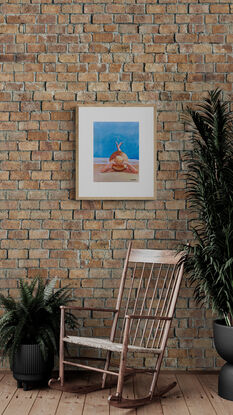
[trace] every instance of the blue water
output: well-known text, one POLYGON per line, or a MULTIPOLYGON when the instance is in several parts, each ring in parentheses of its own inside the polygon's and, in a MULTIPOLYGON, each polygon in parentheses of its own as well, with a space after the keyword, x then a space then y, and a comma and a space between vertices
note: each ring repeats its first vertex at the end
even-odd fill
MULTIPOLYGON (((94 158, 94 163, 97 164, 107 164, 109 162, 109 158, 94 158)), ((130 159, 130 164, 138 164, 138 159, 130 159)))
POLYGON ((116 142, 122 142, 120 149, 127 154, 128 158, 131 159, 139 160, 139 122, 93 122, 94 158, 109 158, 112 153, 117 150, 116 142))

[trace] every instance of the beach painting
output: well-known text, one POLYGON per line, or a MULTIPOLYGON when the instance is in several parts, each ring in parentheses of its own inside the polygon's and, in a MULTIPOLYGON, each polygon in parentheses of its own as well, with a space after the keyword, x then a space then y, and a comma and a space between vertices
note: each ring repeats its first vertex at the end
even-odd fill
POLYGON ((108 122, 93 121, 93 182, 139 182, 139 122, 116 122, 118 121, 108 122))

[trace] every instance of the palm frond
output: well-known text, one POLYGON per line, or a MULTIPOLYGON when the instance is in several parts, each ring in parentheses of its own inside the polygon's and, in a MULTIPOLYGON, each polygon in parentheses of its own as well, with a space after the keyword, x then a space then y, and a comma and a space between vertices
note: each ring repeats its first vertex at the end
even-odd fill
POLYGON ((191 284, 195 284, 194 295, 197 302, 209 306, 222 317, 229 321, 233 322, 233 114, 229 109, 228 103, 220 100, 221 91, 217 89, 209 92, 208 96, 200 106, 195 110, 188 108, 184 116, 184 120, 189 128, 193 150, 186 156, 187 174, 186 172, 187 186, 186 195, 190 208, 193 235, 194 239, 194 245, 188 248, 188 254, 185 260, 185 269, 189 277, 191 284))
POLYGON ((54 289, 57 282, 57 278, 52 279, 45 287, 44 290, 44 300, 46 303, 53 294, 54 289))

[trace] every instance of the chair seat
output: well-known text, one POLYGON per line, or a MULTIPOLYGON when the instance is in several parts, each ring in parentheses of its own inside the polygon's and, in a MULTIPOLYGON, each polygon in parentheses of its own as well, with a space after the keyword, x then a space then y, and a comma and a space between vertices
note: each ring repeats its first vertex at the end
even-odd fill
MULTIPOLYGON (((107 339, 95 338, 72 336, 67 336, 63 338, 63 341, 88 347, 100 349, 107 350, 115 352, 122 352, 123 346, 123 344, 119 343, 113 342, 107 339)), ((132 352, 138 352, 149 353, 151 352, 156 354, 160 354, 162 351, 162 349, 154 348, 148 348, 137 346, 132 345, 128 345, 128 350, 132 352)))

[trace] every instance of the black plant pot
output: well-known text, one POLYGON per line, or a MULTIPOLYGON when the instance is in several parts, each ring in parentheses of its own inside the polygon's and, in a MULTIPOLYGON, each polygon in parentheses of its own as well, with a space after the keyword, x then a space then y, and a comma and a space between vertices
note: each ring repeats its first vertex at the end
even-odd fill
POLYGON ((219 375, 218 384, 218 393, 222 398, 233 401, 233 327, 227 326, 223 320, 216 320, 213 327, 214 331, 214 341, 216 349, 218 353, 227 363, 222 367, 219 375))
POLYGON ((21 387, 25 390, 31 389, 33 386, 44 383, 47 383, 51 375, 52 370, 54 365, 54 356, 50 354, 45 362, 43 357, 38 344, 23 344, 15 355, 12 367, 13 375, 17 382, 17 387, 21 387))

